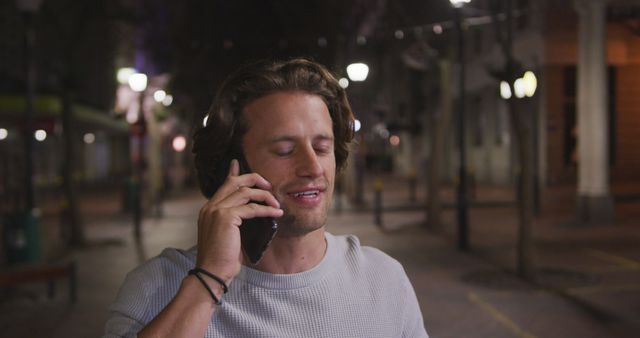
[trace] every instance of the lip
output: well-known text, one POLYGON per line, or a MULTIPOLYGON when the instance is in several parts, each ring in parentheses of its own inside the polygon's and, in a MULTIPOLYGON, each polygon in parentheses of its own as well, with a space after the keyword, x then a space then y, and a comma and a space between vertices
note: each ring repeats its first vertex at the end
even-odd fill
POLYGON ((295 194, 302 193, 310 191, 316 191, 323 192, 327 189, 323 186, 305 186, 307 187, 294 188, 287 192, 288 196, 290 194, 295 194))
POLYGON ((323 199, 326 188, 319 186, 308 186, 310 187, 298 188, 294 189, 286 193, 288 199, 293 201, 295 204, 306 207, 313 207, 321 203, 322 199, 323 199))

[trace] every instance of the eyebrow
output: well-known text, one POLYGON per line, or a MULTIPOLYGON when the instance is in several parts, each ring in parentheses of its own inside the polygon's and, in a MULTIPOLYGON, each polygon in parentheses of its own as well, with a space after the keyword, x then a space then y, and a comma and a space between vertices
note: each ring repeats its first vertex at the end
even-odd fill
MULTIPOLYGON (((277 136, 268 141, 268 143, 289 142, 295 142, 298 138, 299 137, 289 136, 277 136)), ((333 141, 334 137, 328 134, 320 134, 318 135, 313 137, 313 141, 318 140, 324 141, 326 140, 333 141)))

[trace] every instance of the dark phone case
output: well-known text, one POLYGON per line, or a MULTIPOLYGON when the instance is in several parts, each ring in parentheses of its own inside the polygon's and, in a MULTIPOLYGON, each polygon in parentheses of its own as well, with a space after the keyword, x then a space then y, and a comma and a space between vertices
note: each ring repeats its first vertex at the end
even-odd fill
MULTIPOLYGON (((273 218, 263 217, 256 217, 258 218, 244 219, 240 228, 242 248, 252 264, 257 264, 260 260, 271 242, 275 236, 278 228, 277 222, 273 218)), ((241 175, 250 172, 246 162, 242 157, 239 159, 241 175)), ((265 204, 260 202, 253 202, 260 204, 265 204)))
POLYGON ((255 265, 259 262, 271 241, 274 238, 277 231, 277 224, 275 220, 271 218, 262 218, 245 219, 240 227, 242 247, 250 262, 255 265))

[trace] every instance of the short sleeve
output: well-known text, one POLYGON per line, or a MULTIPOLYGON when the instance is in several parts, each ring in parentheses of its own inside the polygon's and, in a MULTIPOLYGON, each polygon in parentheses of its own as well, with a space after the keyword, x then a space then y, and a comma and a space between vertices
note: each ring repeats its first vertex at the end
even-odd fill
POLYGON ((427 338, 429 337, 426 331, 420 307, 414 290, 412 285, 403 269, 401 270, 404 274, 403 286, 405 307, 404 308, 405 313, 402 337, 409 338, 413 338, 417 337, 422 338, 427 338))
POLYGON ((129 273, 120 289, 116 300, 111 306, 109 310, 109 317, 105 325, 105 333, 104 338, 129 337, 136 337, 137 333, 145 326, 144 313, 148 307, 144 281, 139 271, 134 271, 129 273))
POLYGON ((173 249, 166 249, 158 256, 145 263, 129 273, 120 289, 116 299, 109 309, 109 317, 105 326, 105 337, 133 337, 165 308, 175 295, 183 279, 187 274, 188 268, 194 264, 192 261, 195 257, 179 250, 173 249))

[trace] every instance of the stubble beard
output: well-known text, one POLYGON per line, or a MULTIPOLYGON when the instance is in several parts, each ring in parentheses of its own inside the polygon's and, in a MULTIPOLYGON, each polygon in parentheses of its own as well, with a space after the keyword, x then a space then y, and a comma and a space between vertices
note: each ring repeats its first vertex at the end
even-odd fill
POLYGON ((323 204, 316 209, 309 211, 303 209, 294 211, 290 210, 286 205, 282 205, 284 213, 283 217, 276 219, 278 226, 277 236, 283 238, 300 237, 308 234, 322 228, 326 224, 329 208, 331 204, 331 197, 327 197, 327 199, 323 204))

